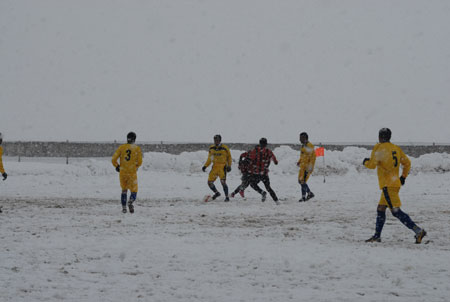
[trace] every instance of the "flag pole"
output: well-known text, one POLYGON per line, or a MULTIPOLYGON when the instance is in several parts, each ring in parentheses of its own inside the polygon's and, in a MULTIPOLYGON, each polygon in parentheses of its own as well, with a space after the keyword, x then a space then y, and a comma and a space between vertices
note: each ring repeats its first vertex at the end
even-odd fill
POLYGON ((324 183, 326 182, 325 175, 325 150, 322 144, 320 144, 320 145, 323 150, 323 162, 324 172, 323 177, 324 177, 323 181, 324 183))
POLYGON ((325 175, 325 150, 324 148, 323 159, 324 173, 323 177, 324 176, 323 182, 325 183, 326 182, 325 175))

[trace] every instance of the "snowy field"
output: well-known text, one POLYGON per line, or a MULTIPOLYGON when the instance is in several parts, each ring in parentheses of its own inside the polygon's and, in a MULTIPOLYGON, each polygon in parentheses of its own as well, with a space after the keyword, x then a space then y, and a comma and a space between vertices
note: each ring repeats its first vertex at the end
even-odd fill
MULTIPOLYGON (((361 168, 362 159, 371 155, 369 150, 348 147, 344 151, 326 152, 325 165, 322 158, 318 158, 316 170, 309 183, 317 198, 305 203, 298 203, 300 187, 297 183, 297 161, 299 152, 285 146, 273 150, 281 164, 271 167, 271 182, 281 201, 281 205, 275 205, 270 198, 262 203, 258 194, 247 188, 245 201, 240 196, 225 204, 222 199, 207 203, 200 201, 209 191, 206 184, 207 174, 200 170, 208 154, 204 151, 174 155, 159 153, 146 153, 138 176, 140 185, 135 214, 121 214, 119 179, 108 158, 71 160, 67 166, 64 159, 21 159, 4 156, 4 164, 9 176, 6 182, 0 181, 0 204, 4 207, 0 219, 0 301, 289 301, 448 301, 450 293, 450 156, 446 154, 430 154, 412 159, 412 171, 401 191, 403 210, 429 233, 421 245, 414 244, 414 234, 388 213, 381 243, 364 243, 374 232, 376 208, 380 193, 375 171, 361 168)), ((230 191, 241 182, 235 161, 228 179, 230 191)), ((238 159, 240 151, 232 150, 233 159, 238 159)))

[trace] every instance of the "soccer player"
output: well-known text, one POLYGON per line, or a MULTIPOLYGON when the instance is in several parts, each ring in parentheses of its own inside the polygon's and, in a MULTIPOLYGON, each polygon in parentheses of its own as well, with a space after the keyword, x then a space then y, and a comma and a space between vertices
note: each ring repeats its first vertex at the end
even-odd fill
POLYGON ((221 195, 216 188, 214 184, 215 180, 219 177, 225 194, 225 201, 229 201, 228 191, 228 187, 226 183, 226 174, 231 171, 231 167, 232 161, 231 154, 229 148, 225 145, 221 143, 221 135, 218 134, 214 136, 214 145, 211 145, 209 149, 207 161, 202 168, 202 170, 204 173, 212 161, 213 165, 208 177, 208 185, 210 189, 214 192, 212 199, 214 200, 221 195))
POLYGON ((244 193, 245 189, 249 186, 250 182, 250 178, 251 174, 249 172, 250 160, 248 156, 248 152, 245 152, 240 155, 238 166, 238 169, 241 171, 242 175, 241 180, 241 184, 231 193, 231 197, 234 198, 234 196, 238 193, 240 194, 243 199, 245 197, 244 193))
POLYGON ((400 147, 390 142, 391 136, 391 130, 387 128, 383 128, 379 130, 379 143, 374 146, 370 158, 365 158, 363 162, 364 166, 370 169, 377 169, 379 187, 382 191, 380 200, 377 207, 377 213, 375 230, 375 234, 365 242, 381 242, 381 234, 386 218, 386 209, 388 206, 393 216, 397 218, 407 227, 415 232, 416 243, 420 244, 424 236, 427 234, 425 230, 416 225, 408 215, 400 209, 401 203, 399 196, 400 187, 404 184, 410 170, 411 164, 410 160, 404 153, 400 147), (399 178, 399 170, 400 164, 402 167, 402 173, 399 178))
POLYGON ((3 149, 1 145, 3 141, 3 137, 1 132, 0 135, 0 172, 3 178, 3 181, 7 179, 7 175, 8 176, 4 169, 3 163, 2 161, 3 149))
POLYGON ((298 181, 301 186, 302 197, 298 202, 303 202, 309 200, 315 196, 308 186, 307 182, 310 176, 314 169, 316 159, 316 155, 314 149, 314 145, 308 141, 308 134, 305 132, 301 132, 299 138, 302 145, 301 147, 299 160, 296 165, 300 168, 298 176, 298 181))
POLYGON ((262 195, 261 201, 265 202, 267 193, 261 189, 258 185, 259 182, 262 181, 266 189, 269 193, 274 201, 277 205, 279 204, 277 195, 273 190, 270 185, 270 180, 268 174, 271 161, 277 166, 278 162, 275 156, 271 150, 267 146, 267 138, 261 138, 258 144, 253 150, 249 151, 248 156, 251 162, 249 167, 250 177, 250 186, 256 191, 262 195))
POLYGON ((133 204, 136 199, 138 190, 137 171, 142 164, 142 155, 141 148, 135 144, 136 138, 136 134, 133 132, 129 132, 127 136, 127 143, 122 145, 117 149, 112 158, 112 163, 119 175, 122 192, 121 196, 122 212, 127 213, 127 194, 130 189, 130 197, 128 203, 128 208, 130 213, 134 213, 134 206, 133 204), (117 162, 118 158, 120 162, 117 162))

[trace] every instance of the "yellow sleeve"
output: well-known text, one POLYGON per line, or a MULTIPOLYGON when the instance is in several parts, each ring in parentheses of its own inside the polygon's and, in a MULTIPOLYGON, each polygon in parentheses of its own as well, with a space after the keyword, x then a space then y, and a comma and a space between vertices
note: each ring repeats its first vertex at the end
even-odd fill
POLYGON ((231 153, 228 147, 226 147, 227 157, 227 163, 228 167, 231 167, 232 163, 232 160, 231 153))
POLYGON ((316 151, 314 151, 314 146, 315 145, 311 144, 311 156, 309 162, 309 163, 311 167, 311 171, 314 170, 314 166, 316 163, 316 151))
POLYGON ((311 158, 310 160, 311 170, 313 170, 315 165, 316 158, 316 154, 314 148, 314 147, 315 146, 311 145, 312 147, 311 158))
POLYGON ((138 147, 137 150, 138 155, 137 162, 137 167, 140 167, 142 164, 142 152, 140 147, 138 147))
POLYGON ((117 161, 120 156, 121 152, 121 145, 115 152, 112 158, 112 164, 115 168, 116 167, 119 165, 117 161))
POLYGON ((299 160, 299 166, 301 170, 304 170, 306 165, 306 159, 307 155, 305 147, 302 147, 301 150, 301 152, 299 160))
POLYGON ((3 153, 3 149, 4 148, 0 147, 0 173, 3 173, 1 174, 5 173, 5 171, 3 166, 2 157, 3 153))
POLYGON ((364 163, 364 166, 370 169, 375 169, 377 167, 377 163, 376 154, 377 146, 375 146, 372 151, 370 159, 364 163))
POLYGON ((402 172, 402 176, 405 178, 407 177, 411 168, 411 162, 410 160, 402 150, 400 148, 400 162, 403 168, 402 172))
POLYGON ((208 157, 206 163, 203 165, 206 167, 208 167, 210 164, 212 160, 211 155, 212 157, 211 149, 211 147, 208 152, 208 157))

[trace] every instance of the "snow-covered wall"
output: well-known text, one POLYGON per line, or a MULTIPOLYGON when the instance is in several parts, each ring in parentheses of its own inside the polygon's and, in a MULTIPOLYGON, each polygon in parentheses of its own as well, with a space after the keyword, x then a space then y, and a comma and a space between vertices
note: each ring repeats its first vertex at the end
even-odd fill
MULTIPOLYGON (((4 142, 4 155, 9 156, 44 157, 106 157, 112 155, 119 145, 119 143, 92 143, 70 142, 4 142)), ((143 152, 163 152, 171 154, 180 154, 183 152, 191 152, 207 150, 210 144, 206 143, 162 143, 149 143, 137 144, 142 147, 143 152)), ((401 148, 410 156, 417 157, 424 154, 435 153, 450 153, 450 145, 405 145, 401 148)), ((371 149, 374 145, 338 144, 324 144, 325 149, 331 151, 341 151, 345 148, 350 146, 371 149)), ((226 143, 231 149, 240 150, 249 150, 255 146, 255 144, 232 143, 226 143)), ((283 144, 282 146, 288 146, 292 149, 299 150, 299 144, 283 144)), ((280 144, 270 144, 269 147, 273 149, 281 146, 280 144)))
MULTIPOLYGON (((89 176, 104 176, 117 174, 110 161, 110 156, 101 158, 86 158, 70 159, 68 166, 63 159, 51 158, 46 159, 40 158, 33 159, 29 158, 20 162, 11 157, 4 157, 5 168, 11 175, 38 176, 54 177, 58 179, 69 177, 83 178, 89 176)), ((138 173, 148 173, 157 172, 174 174, 194 175, 203 174, 201 169, 207 158, 207 150, 191 152, 184 152, 180 154, 171 154, 163 152, 147 152, 143 154, 143 164, 138 173)), ((371 151, 365 148, 353 147, 347 147, 340 151, 325 151, 325 157, 317 157, 314 175, 342 175, 352 173, 365 173, 374 174, 375 172, 362 166, 363 159, 370 156, 371 151)), ((441 173, 450 172, 450 153, 431 153, 415 157, 410 157, 412 164, 411 174, 416 175, 420 173, 441 173)), ((299 172, 296 164, 299 158, 299 152, 288 146, 282 146, 274 149, 273 151, 279 162, 278 166, 271 163, 270 170, 271 175, 295 175, 299 172)), ((232 149, 231 154, 233 159, 231 177, 239 180, 240 174, 237 164, 240 154, 244 151, 232 149)))

